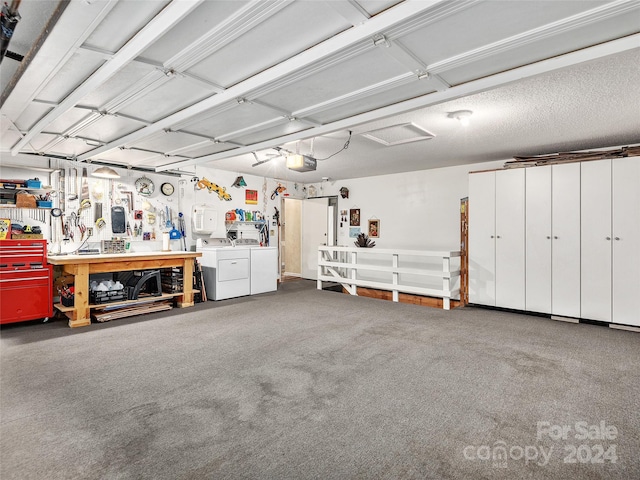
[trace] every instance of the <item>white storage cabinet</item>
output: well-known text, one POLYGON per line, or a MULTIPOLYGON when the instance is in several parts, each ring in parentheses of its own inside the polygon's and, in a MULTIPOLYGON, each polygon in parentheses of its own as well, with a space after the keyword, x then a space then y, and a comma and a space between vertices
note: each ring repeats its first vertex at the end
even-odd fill
POLYGON ((469 176, 469 299, 471 303, 515 309, 525 309, 525 303, 525 173, 524 168, 473 174, 469 176))
POLYGON ((640 308, 638 304, 640 292, 640 160, 637 156, 621 159, 584 162, 582 166, 581 185, 582 190, 581 281, 581 313, 583 318, 628 325, 640 326, 640 308))

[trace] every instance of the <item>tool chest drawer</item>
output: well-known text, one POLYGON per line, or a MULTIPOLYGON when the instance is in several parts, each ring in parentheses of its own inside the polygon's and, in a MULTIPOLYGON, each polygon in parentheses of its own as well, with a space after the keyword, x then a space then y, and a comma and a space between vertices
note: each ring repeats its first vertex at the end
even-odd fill
POLYGON ((47 264, 46 257, 46 240, 2 240, 0 244, 0 324, 12 323, 51 317, 53 313, 52 282, 52 266, 47 264))

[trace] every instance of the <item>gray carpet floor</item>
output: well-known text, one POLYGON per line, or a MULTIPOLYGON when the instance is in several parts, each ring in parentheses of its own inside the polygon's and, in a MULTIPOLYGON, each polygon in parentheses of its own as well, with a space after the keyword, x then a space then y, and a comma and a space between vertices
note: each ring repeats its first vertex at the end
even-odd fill
POLYGON ((278 292, 194 306, 70 330, 62 320, 47 324, 24 324, 2 328, 0 358, 0 478, 7 479, 486 479, 640 479, 640 334, 471 307, 448 311, 315 290, 315 282, 302 281, 282 284, 278 292))

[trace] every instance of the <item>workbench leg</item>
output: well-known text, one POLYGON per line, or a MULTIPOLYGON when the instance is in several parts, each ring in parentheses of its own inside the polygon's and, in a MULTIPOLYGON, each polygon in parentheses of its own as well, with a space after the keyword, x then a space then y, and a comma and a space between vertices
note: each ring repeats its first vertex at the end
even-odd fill
POLYGON ((74 278, 74 304, 75 310, 71 312, 71 317, 69 321, 69 327, 77 327, 86 326, 91 324, 89 304, 89 264, 79 264, 77 267, 74 278))
POLYGON ((194 264, 193 258, 185 258, 183 265, 183 292, 182 296, 178 297, 178 301, 177 304, 178 308, 190 307, 194 305, 193 280, 194 264))

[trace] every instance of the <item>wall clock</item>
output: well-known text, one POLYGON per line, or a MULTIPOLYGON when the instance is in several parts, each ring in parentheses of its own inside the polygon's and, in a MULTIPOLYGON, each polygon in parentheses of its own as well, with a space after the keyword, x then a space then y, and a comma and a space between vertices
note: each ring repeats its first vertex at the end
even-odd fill
POLYGON ((166 182, 161 185, 161 191, 165 196, 169 196, 173 194, 174 192, 174 186, 170 183, 166 182))
POLYGON ((149 196, 153 193, 155 188, 154 184, 152 180, 146 177, 140 177, 135 182, 135 187, 138 194, 145 196, 149 196))

